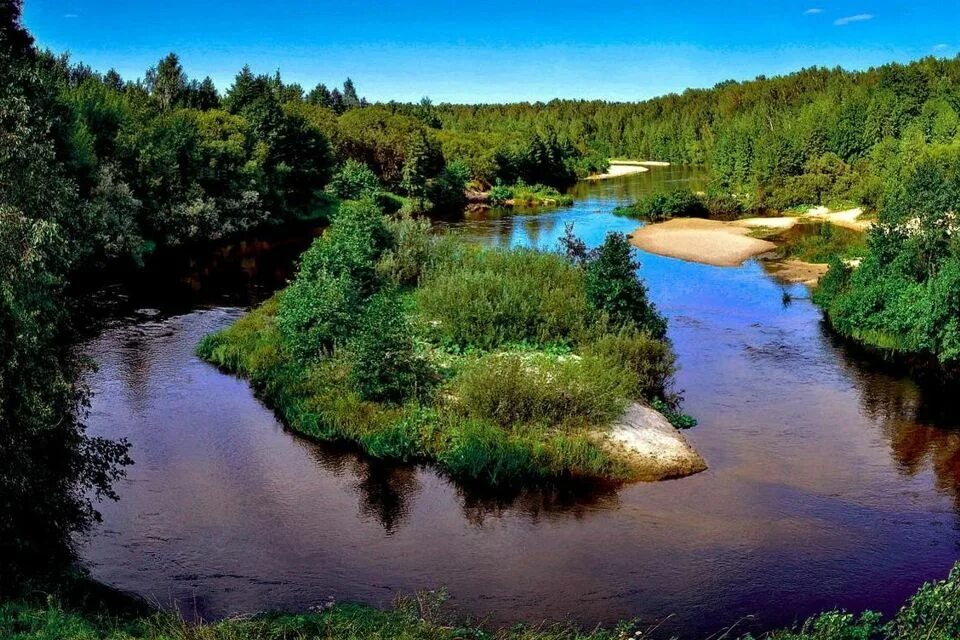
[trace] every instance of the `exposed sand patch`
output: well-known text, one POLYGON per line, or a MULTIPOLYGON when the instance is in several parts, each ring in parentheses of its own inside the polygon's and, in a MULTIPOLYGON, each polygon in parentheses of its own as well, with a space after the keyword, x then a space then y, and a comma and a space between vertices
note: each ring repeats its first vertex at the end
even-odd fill
POLYGON ((761 217, 747 218, 731 221, 730 224, 734 226, 743 227, 751 229, 764 228, 783 230, 791 228, 798 222, 799 218, 782 216, 780 217, 761 217))
POLYGON ((649 407, 634 402, 606 435, 608 445, 616 454, 624 457, 635 471, 637 481, 654 481, 687 476, 703 471, 707 468, 705 461, 693 448, 679 431, 671 425, 663 415, 649 407))
POLYGON ((636 230, 630 237, 634 246, 655 254, 718 266, 738 266, 750 258, 776 249, 776 245, 768 241, 749 237, 750 228, 719 221, 691 218, 677 218, 666 222, 647 225, 636 230))
POLYGON ((818 207, 807 212, 806 217, 818 220, 828 221, 836 225, 858 231, 866 231, 872 225, 872 221, 859 219, 863 213, 862 208, 857 208, 836 212, 831 212, 824 207, 818 207))
MULTIPOLYGON (((661 223, 649 224, 638 229, 630 235, 633 245, 650 253, 718 266, 738 266, 748 259, 774 250, 778 247, 772 242, 749 236, 758 229, 787 230, 796 225, 811 221, 828 222, 857 231, 867 231, 873 222, 861 219, 862 209, 858 208, 833 213, 824 207, 811 209, 805 216, 753 217, 728 222, 694 218, 677 218, 661 223)), ((814 265, 797 261, 784 261, 783 278, 795 282, 815 281, 822 273, 815 278, 811 275, 815 270, 825 272, 825 265, 814 265), (799 264, 811 265, 801 273, 799 264)))
POLYGON ((775 229, 788 229, 797 224, 810 221, 827 222, 857 231, 866 231, 873 223, 869 220, 860 220, 864 210, 857 208, 836 212, 832 212, 825 207, 817 207, 800 216, 759 217, 742 219, 734 221, 730 224, 752 228, 764 227, 775 229))
POLYGON ((820 278, 825 275, 829 268, 828 264, 811 263, 793 259, 764 262, 764 266, 767 271, 776 278, 784 282, 804 284, 810 286, 816 285, 820 278))
POLYGON ((596 180, 612 178, 634 174, 648 172, 648 168, 639 163, 631 162, 611 162, 606 173, 591 175, 587 179, 592 180, 596 180))

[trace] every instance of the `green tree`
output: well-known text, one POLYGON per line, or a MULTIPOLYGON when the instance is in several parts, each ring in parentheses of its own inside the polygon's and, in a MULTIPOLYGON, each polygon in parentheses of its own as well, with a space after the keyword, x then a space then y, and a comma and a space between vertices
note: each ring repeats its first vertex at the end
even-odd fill
POLYGON ((147 71, 145 80, 149 92, 155 98, 162 109, 166 110, 178 105, 186 95, 187 87, 187 78, 177 55, 171 52, 160 61, 156 67, 152 67, 147 71))
POLYGON ((423 210, 428 191, 428 182, 430 178, 431 159, 430 146, 424 133, 419 131, 413 137, 408 148, 403 168, 403 178, 402 185, 406 192, 416 203, 418 209, 423 210))

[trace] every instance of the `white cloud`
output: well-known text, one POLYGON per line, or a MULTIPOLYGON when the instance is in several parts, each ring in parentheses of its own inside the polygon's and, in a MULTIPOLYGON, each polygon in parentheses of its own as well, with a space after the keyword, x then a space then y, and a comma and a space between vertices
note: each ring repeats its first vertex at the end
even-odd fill
POLYGON ((804 11, 804 15, 814 15, 818 14, 823 13, 823 9, 819 8, 811 8, 804 11))
POLYGON ((872 20, 874 16, 871 14, 857 14, 837 19, 834 23, 834 25, 839 26, 844 26, 853 23, 867 21, 872 20))
POLYGON ((943 51, 949 48, 949 44, 940 43, 942 44, 936 44, 931 48, 935 51, 943 51))
POLYGON ((63 15, 64 20, 65 19, 75 19, 79 17, 79 15, 77 14, 72 13, 68 13, 63 15))

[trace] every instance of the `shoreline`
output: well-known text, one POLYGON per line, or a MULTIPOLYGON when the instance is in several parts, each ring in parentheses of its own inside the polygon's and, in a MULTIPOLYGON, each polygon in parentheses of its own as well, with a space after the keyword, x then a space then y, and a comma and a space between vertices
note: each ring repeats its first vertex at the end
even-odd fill
POLYGON ((590 175, 583 179, 588 180, 601 180, 649 172, 651 167, 660 167, 669 166, 670 162, 644 161, 611 160, 608 168, 605 173, 590 175))
MULTIPOLYGON (((746 260, 759 257, 777 250, 778 244, 753 236, 755 232, 762 229, 785 231, 801 224, 812 222, 827 222, 859 232, 865 232, 873 224, 868 220, 861 220, 862 209, 858 208, 833 213, 824 207, 817 207, 800 216, 756 217, 726 222, 700 218, 675 218, 664 222, 643 225, 629 235, 632 245, 647 252, 667 257, 716 266, 740 267, 746 260)), ((792 259, 779 259, 765 262, 771 275, 788 282, 814 285, 827 270, 827 265, 792 259)))

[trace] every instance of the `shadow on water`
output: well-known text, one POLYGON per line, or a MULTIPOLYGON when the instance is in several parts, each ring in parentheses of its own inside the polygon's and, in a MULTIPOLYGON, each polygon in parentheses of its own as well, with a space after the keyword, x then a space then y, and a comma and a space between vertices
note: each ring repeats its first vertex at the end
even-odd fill
MULTIPOLYGON (((831 607, 894 609, 925 580, 944 576, 959 554, 960 437, 956 404, 895 371, 877 367, 828 334, 802 287, 783 287, 753 261, 740 268, 713 268, 642 253, 642 273, 657 304, 670 319, 670 334, 682 367, 677 377, 688 411, 701 421, 688 436, 710 463, 709 471, 687 479, 617 488, 579 485, 486 490, 453 482, 429 467, 371 460, 346 447, 312 443, 290 435, 243 381, 224 375, 194 356, 200 337, 225 326, 287 281, 296 255, 313 236, 303 235, 280 244, 252 241, 191 259, 108 292, 110 320, 84 347, 100 367, 89 380, 94 394, 89 424, 93 434, 130 439, 136 464, 118 488, 121 502, 103 505, 104 524, 83 549, 95 578, 206 618, 274 609, 302 611, 331 597, 386 606, 398 592, 447 586, 457 611, 502 624, 570 619, 589 626, 637 617, 649 622, 673 614, 660 630, 696 638, 757 613, 744 630, 784 625, 831 607)), ((581 187, 574 207, 509 216, 486 214, 442 224, 489 245, 554 247, 567 222, 591 245, 610 231, 632 232, 637 222, 609 214, 614 206, 652 187, 653 173, 581 187)), ((668 179, 694 185, 699 178, 671 168, 668 179)))

